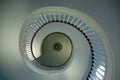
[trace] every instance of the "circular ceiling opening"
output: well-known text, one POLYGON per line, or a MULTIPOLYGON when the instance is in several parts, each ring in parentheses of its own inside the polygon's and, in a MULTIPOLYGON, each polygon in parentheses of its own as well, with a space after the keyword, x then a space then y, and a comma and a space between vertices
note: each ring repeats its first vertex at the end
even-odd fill
POLYGON ((58 66, 58 67, 63 65, 68 62, 70 58, 72 53, 72 46, 73 48, 72 43, 69 37, 63 33, 57 32, 53 32, 55 33, 52 33, 46 36, 42 43, 42 47, 41 45, 42 50, 40 51, 42 51, 42 55, 40 57, 39 56, 37 60, 44 65, 53 67, 58 66))

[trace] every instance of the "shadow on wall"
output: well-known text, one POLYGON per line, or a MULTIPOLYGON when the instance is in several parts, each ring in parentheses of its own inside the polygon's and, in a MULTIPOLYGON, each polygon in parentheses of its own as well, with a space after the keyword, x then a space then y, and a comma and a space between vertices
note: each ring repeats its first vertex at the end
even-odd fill
POLYGON ((0 72, 0 80, 6 80, 3 74, 0 72))

